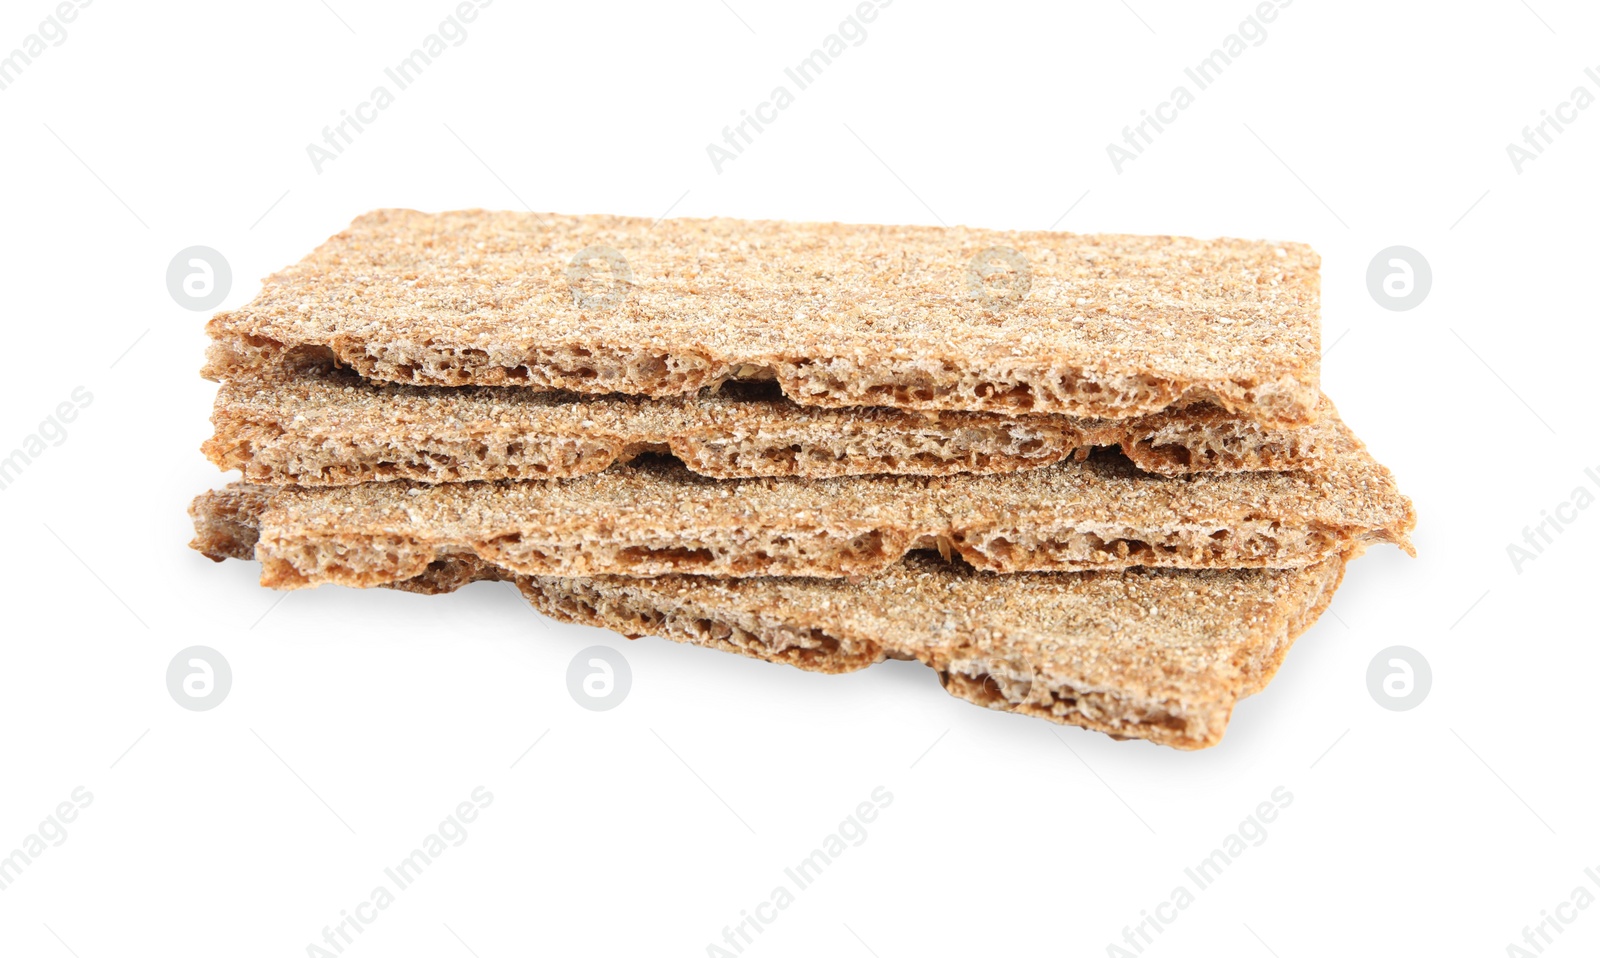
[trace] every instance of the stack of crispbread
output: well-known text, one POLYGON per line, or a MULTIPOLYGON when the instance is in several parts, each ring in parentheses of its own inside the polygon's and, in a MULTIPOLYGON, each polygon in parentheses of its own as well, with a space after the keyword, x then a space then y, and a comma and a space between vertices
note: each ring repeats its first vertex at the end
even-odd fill
POLYGON ((441 593, 479 579, 507 580, 551 617, 729 650, 822 672, 852 671, 886 658, 916 659, 936 670, 948 691, 977 703, 1188 749, 1216 743, 1237 700, 1266 684, 1294 639, 1329 603, 1347 561, 1375 541, 1410 549, 1411 505, 1319 391, 1318 258, 1299 244, 913 227, 390 210, 363 216, 300 263, 270 278, 253 304, 213 318, 206 375, 221 382, 206 454, 244 480, 195 500, 196 548, 212 557, 258 558, 264 586, 290 589, 327 583, 441 593))

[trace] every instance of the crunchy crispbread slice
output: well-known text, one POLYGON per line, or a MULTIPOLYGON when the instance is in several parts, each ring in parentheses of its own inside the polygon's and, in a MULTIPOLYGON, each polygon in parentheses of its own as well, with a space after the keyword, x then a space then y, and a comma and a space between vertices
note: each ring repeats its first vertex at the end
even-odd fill
POLYGON ((994 576, 918 555, 862 580, 783 578, 728 580, 695 576, 572 578, 516 576, 517 585, 539 610, 557 619, 608 628, 632 638, 654 635, 826 671, 846 671, 887 658, 913 658, 936 670, 947 692, 977 704, 1184 749, 1204 748, 1220 741, 1236 701, 1265 687, 1295 640, 1326 608, 1343 576, 1344 559, 1336 556, 1296 570, 1151 570, 994 576))
POLYGON ((786 396, 800 404, 1127 417, 1205 402, 1263 422, 1296 425, 1312 420, 1319 396, 1319 257, 1306 245, 1217 239, 706 219, 651 220, 639 218, 474 211, 434 213, 382 209, 363 216, 299 263, 270 277, 252 304, 213 317, 206 375, 231 380, 286 356, 329 357, 371 379, 422 385, 505 385, 593 393, 616 392, 656 397, 689 395, 729 379, 775 379, 786 396))
POLYGON ((425 485, 402 481, 331 487, 275 487, 263 511, 257 557, 263 562, 263 585, 292 589, 326 582, 368 587, 411 578, 442 558, 473 555, 521 574, 570 576, 698 574, 733 577, 769 575, 844 576, 882 572, 912 549, 934 547, 995 573, 1144 567, 1303 567, 1369 542, 1392 542, 1408 550, 1413 513, 1386 470, 1352 437, 1351 448, 1320 473, 1245 473, 1155 477, 1113 453, 1022 472, 983 476, 714 480, 695 475, 669 459, 643 458, 628 466, 567 480, 425 485))
POLYGON ((645 452, 668 451, 695 473, 715 478, 782 476, 826 477, 875 474, 934 475, 1007 472, 1043 466, 1102 447, 1118 447, 1143 470, 1173 475, 1191 472, 1315 469, 1347 443, 1336 413, 1325 397, 1316 423, 1298 428, 1272 427, 1210 407, 1193 407, 1125 419, 1091 419, 1056 415, 1012 417, 994 413, 912 411, 881 407, 830 409, 801 406, 761 388, 735 384, 694 397, 583 396, 501 387, 431 388, 372 383, 346 370, 311 366, 221 385, 212 418, 216 433, 201 448, 221 469, 240 469, 246 481, 271 484, 336 485, 403 479, 434 483, 515 478, 562 478, 596 472, 645 452))
MULTIPOLYGON (((446 592, 478 579, 510 579, 538 609, 557 619, 613 629, 632 638, 651 634, 820 672, 849 672, 889 658, 915 659, 936 670, 946 691, 977 704, 1184 749, 1204 748, 1219 742, 1236 701, 1265 687, 1295 638, 1325 609, 1342 577, 1345 559, 1338 556, 1295 570, 1157 570, 993 576, 918 554, 860 580, 783 578, 724 580, 697 576, 572 578, 515 576, 475 557, 452 557, 392 586, 424 593, 446 592)), ((200 496, 193 509, 198 536, 221 556, 249 557, 253 550, 250 501, 263 505, 269 494, 257 486, 200 496)))

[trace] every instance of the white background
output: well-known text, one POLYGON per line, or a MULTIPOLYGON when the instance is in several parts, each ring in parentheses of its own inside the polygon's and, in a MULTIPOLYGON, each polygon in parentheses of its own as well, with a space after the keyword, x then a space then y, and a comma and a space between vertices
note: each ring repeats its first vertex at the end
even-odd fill
MULTIPOLYGON (((0 896, 0 953, 42 955, 302 955, 480 784, 495 796, 477 823, 346 950, 346 955, 703 954, 880 784, 895 796, 876 823, 746 949, 745 955, 1103 954, 1279 785, 1294 802, 1144 953, 1148 955, 1499 955, 1600 866, 1594 799, 1595 560, 1600 509, 1588 509, 1519 575, 1506 547, 1600 472, 1594 404, 1597 105, 1518 174, 1505 148, 1600 67, 1600 11, 1575 1, 1295 3, 1121 175, 1104 151, 1253 9, 1251 2, 895 3, 720 176, 704 151, 854 8, 840 3, 522 4, 499 0, 321 175, 304 152, 452 10, 450 2, 100 3, 0 93, 6 353, 0 453, 18 446, 79 385, 94 400, 0 497, 6 587, 0 701, 0 855, 16 847, 79 785, 94 801, 0 896), (846 677, 816 676, 713 652, 542 621, 501 584, 436 598, 326 588, 281 596, 258 588, 251 563, 213 564, 187 549, 189 498, 225 481, 200 455, 214 386, 199 379, 205 316, 176 306, 163 280, 174 253, 197 243, 223 251, 235 272, 229 307, 368 208, 524 208, 539 210, 925 223, 1308 240, 1323 253, 1324 388, 1418 504, 1417 560, 1380 547, 1354 565, 1329 614, 1301 639, 1272 687, 1241 705, 1221 747, 1188 754, 982 710, 945 695, 922 667, 894 662, 846 677), (180 710, 164 685, 168 660, 194 643, 216 647, 233 665, 232 694, 213 712, 180 710), (1409 713, 1379 709, 1365 687, 1368 661, 1395 643, 1417 648, 1433 663, 1432 694, 1409 713), (1418 248, 1433 265, 1432 294, 1408 313, 1380 309, 1365 287, 1368 260, 1395 243, 1418 248), (596 643, 624 651, 633 693, 610 713, 581 710, 564 688, 568 661, 596 643)), ((0 53, 25 38, 53 8, 47 0, 15 0, 0 10, 0 53)), ((1600 905, 1577 916, 1545 954, 1578 956, 1600 949, 1600 905)))

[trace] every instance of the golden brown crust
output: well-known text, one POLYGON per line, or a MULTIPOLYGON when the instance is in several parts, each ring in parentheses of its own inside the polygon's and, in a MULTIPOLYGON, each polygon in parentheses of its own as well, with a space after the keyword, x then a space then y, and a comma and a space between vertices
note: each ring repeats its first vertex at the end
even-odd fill
POLYGON ((402 479, 429 482, 568 477, 592 473, 650 451, 668 451, 694 472, 714 478, 794 476, 813 478, 874 474, 935 475, 1006 472, 1043 466, 1102 447, 1118 447, 1142 469, 1163 474, 1316 469, 1347 442, 1336 412, 1324 397, 1316 423, 1296 428, 1272 427, 1205 405, 1123 419, 961 412, 920 412, 882 407, 831 409, 803 406, 739 384, 689 397, 582 396, 504 387, 437 388, 371 383, 348 371, 312 366, 298 369, 273 368, 261 377, 222 384, 216 397, 213 437, 201 448, 222 470, 238 469, 250 483, 336 485, 402 479))
POLYGON ((1315 414, 1319 366, 1318 257, 1302 244, 950 228, 613 217, 466 211, 433 214, 382 209, 361 217, 301 262, 270 277, 255 302, 212 319, 208 376, 230 380, 290 354, 326 355, 372 379, 423 385, 482 385, 654 396, 687 395, 729 379, 775 378, 790 399, 808 405, 1066 414, 1117 419, 1205 401, 1265 423, 1302 425, 1315 414), (1021 300, 976 278, 974 259, 994 248, 1014 249, 1029 277, 1021 300), (626 283, 591 259, 597 276, 568 272, 577 253, 599 245, 621 252, 632 276, 626 283))

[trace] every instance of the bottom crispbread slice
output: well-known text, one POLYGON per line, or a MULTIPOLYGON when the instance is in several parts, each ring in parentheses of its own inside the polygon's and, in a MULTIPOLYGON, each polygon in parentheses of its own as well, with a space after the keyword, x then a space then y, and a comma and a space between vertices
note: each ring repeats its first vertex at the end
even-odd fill
MULTIPOLYGON (((472 556, 450 556, 394 587, 423 593, 446 592, 478 579, 509 579, 539 610, 557 619, 612 629, 631 638, 650 634, 822 672, 849 672, 889 658, 914 659, 937 671, 947 692, 977 704, 1188 750, 1217 744, 1238 699, 1260 690, 1274 674, 1292 642, 1325 609, 1342 577, 1347 556, 1336 556, 1299 569, 1137 570, 1122 572, 992 574, 915 553, 880 574, 858 579, 766 578, 718 579, 682 574, 657 578, 520 576, 472 556)), ((265 495, 246 486, 200 496, 193 506, 198 546, 214 557, 250 557, 265 495)))

